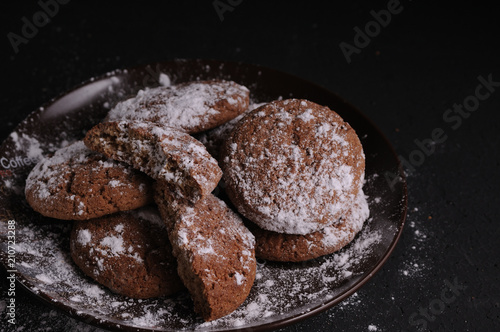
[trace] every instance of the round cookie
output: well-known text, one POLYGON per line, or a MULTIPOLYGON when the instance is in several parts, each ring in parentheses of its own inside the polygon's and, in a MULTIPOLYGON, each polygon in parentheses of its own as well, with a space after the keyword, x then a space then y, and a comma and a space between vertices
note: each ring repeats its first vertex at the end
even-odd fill
POLYGON ((78 221, 74 223, 70 238, 70 244, 71 256, 76 265, 88 276, 118 294, 140 299, 170 295, 184 288, 176 272, 176 264, 168 238, 166 229, 156 209, 149 207, 86 221, 78 221))
POLYGON ((107 122, 98 124, 88 131, 84 140, 85 144, 91 149, 99 152, 110 158, 124 162, 144 172, 157 181, 172 184, 180 196, 195 201, 208 194, 217 186, 222 174, 217 162, 207 151, 203 144, 182 130, 170 127, 162 127, 146 122, 122 121, 118 122, 107 122))
POLYGON ((264 229, 281 233, 294 234, 307 234, 321 229, 338 221, 346 208, 361 188, 364 177, 364 156, 362 146, 354 130, 336 113, 328 108, 306 100, 290 99, 271 102, 248 113, 235 127, 222 149, 222 166, 227 194, 240 213, 264 229))
POLYGON ((255 244, 254 237, 244 225, 240 217, 234 212, 221 200, 211 194, 193 204, 174 199, 166 188, 159 186, 155 196, 160 212, 168 224, 169 236, 173 249, 173 254, 177 259, 179 276, 190 293, 194 303, 194 310, 202 316, 205 321, 211 321, 229 314, 240 306, 246 299, 254 282, 256 273, 255 244))
POLYGON ((152 122, 161 126, 168 126, 184 130, 192 134, 213 128, 234 118, 246 110, 249 103, 249 89, 232 81, 213 81, 194 81, 171 86, 163 86, 142 90, 134 97, 119 103, 110 111, 104 121, 118 121, 127 120, 145 122, 152 122))
POLYGON ((82 141, 78 141, 55 152, 52 157, 42 159, 32 170, 26 179, 25 195, 28 202, 33 209, 45 216, 65 220, 84 220, 99 217, 116 212, 133 209, 152 203, 152 179, 140 172, 133 169, 127 165, 107 158, 87 148, 82 141))
POLYGON ((298 235, 278 233, 264 230, 249 222, 248 225, 255 237, 256 243, 256 257, 272 261, 291 262, 300 262, 336 252, 352 241, 356 235, 362 228, 364 223, 369 215, 369 208, 364 194, 361 190, 349 211, 340 222, 326 227, 319 231, 304 235, 298 235))

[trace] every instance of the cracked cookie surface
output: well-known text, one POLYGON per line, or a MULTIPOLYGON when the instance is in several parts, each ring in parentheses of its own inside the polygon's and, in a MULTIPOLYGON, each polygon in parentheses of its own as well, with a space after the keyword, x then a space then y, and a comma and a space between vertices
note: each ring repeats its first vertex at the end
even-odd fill
POLYGON ((217 162, 207 151, 204 145, 182 130, 170 127, 163 127, 144 122, 122 121, 118 122, 107 122, 98 124, 88 131, 84 141, 89 148, 99 152, 110 158, 124 162, 147 174, 159 182, 171 184, 180 196, 194 202, 199 199, 209 194, 214 190, 222 176, 222 172, 217 162))
POLYGON ((53 156, 43 159, 32 169, 26 181, 25 193, 27 201, 34 210, 45 216, 65 220, 85 220, 99 217, 116 212, 138 208, 152 202, 152 179, 127 165, 107 158, 87 148, 82 141, 78 141, 55 152, 53 156))

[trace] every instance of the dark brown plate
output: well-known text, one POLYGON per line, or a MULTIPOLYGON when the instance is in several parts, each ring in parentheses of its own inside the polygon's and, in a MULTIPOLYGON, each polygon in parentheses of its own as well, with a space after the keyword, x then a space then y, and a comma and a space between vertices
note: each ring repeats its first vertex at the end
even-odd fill
POLYGON ((16 128, 0 147, 0 234, 1 239, 0 258, 6 269, 15 271, 19 285, 70 315, 91 324, 113 330, 142 331, 174 331, 179 329, 205 331, 248 329, 263 331, 291 324, 328 309, 352 294, 379 270, 394 248, 403 228, 407 203, 406 183, 396 155, 387 140, 374 125, 355 108, 333 93, 321 87, 288 74, 255 65, 207 60, 175 60, 115 71, 89 81, 53 100, 34 112, 16 128), (246 302, 231 315, 210 323, 204 323, 192 311, 192 304, 187 293, 168 298, 145 300, 132 300, 112 293, 85 277, 72 263, 68 253, 68 233, 72 224, 41 217, 32 211, 25 201, 23 192, 26 176, 39 158, 83 136, 88 129, 103 118, 110 107, 146 87, 159 85, 159 73, 167 74, 173 83, 202 79, 224 79, 233 80, 249 87, 253 102, 263 102, 281 98, 304 98, 329 107, 341 115, 355 129, 362 141, 366 157, 366 183, 364 189, 369 198, 371 216, 361 232, 351 244, 337 253, 299 264, 281 264, 259 261, 256 282, 246 302), (15 237, 8 238, 9 233, 8 220, 15 220, 15 237), (17 242, 13 251, 9 246, 9 240, 17 242), (387 177, 398 179, 388 182, 387 177))

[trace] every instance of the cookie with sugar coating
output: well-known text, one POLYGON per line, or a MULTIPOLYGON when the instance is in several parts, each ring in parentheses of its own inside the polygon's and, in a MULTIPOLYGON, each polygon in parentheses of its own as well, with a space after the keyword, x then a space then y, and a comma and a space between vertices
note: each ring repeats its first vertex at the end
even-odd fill
POLYGON ((82 141, 78 141, 68 146, 60 149, 50 157, 42 159, 31 171, 26 180, 25 195, 30 206, 36 211, 45 216, 65 220, 84 220, 99 217, 116 212, 138 208, 152 202, 152 179, 145 174, 136 170, 125 164, 108 158, 87 148, 82 141))
POLYGON ((71 256, 76 265, 87 275, 99 283, 107 287, 114 292, 128 297, 141 299, 171 295, 183 289, 183 285, 176 271, 176 262, 169 242, 165 225, 156 208, 152 207, 148 207, 135 210, 111 215, 86 221, 79 221, 74 223, 70 237, 70 250, 71 256))
POLYGON ((319 231, 304 235, 299 235, 278 233, 264 230, 249 222, 248 225, 255 237, 256 241, 256 257, 272 261, 291 262, 299 262, 308 260, 336 252, 350 243, 361 230, 369 215, 369 210, 367 200, 362 190, 357 196, 356 199, 342 218, 340 222, 326 227, 319 231))
POLYGON ((172 195, 169 189, 158 185, 155 198, 160 211, 166 221, 170 240, 173 248, 173 254, 177 259, 179 276, 190 293, 194 303, 194 310, 202 316, 205 321, 211 321, 229 314, 240 306, 246 299, 254 282, 256 273, 255 244, 253 235, 244 225, 240 217, 215 196, 209 195, 193 204, 172 195))
POLYGON ((142 90, 134 97, 118 103, 114 108, 110 110, 104 121, 119 121, 126 120, 130 121, 151 122, 160 126, 168 126, 184 130, 191 134, 207 130, 222 124, 236 117, 247 109, 249 102, 249 91, 246 87, 231 81, 209 80, 211 81, 193 81, 170 86, 163 86, 142 90))
POLYGON ((344 208, 353 201, 363 183, 365 163, 362 145, 354 130, 336 113, 328 108, 306 100, 291 99, 271 102, 248 113, 237 124, 223 147, 221 162, 228 196, 240 213, 263 229, 280 233, 295 234, 306 234, 320 230, 340 220, 344 208))
POLYGON ((204 145, 182 130, 170 127, 162 127, 146 122, 121 121, 100 123, 89 130, 84 139, 85 144, 91 149, 101 153, 110 158, 124 162, 147 174, 157 181, 171 184, 179 196, 195 201, 211 193, 218 183, 223 174, 217 162, 207 151, 204 145))

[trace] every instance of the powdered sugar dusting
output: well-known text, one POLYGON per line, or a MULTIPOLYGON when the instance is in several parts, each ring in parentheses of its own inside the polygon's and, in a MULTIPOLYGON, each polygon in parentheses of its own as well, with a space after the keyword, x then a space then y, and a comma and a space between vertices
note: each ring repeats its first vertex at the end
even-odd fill
POLYGON ((77 242, 83 245, 88 245, 90 242, 92 238, 92 236, 89 230, 83 229, 79 231, 77 235, 77 242))
POLYGON ((115 236, 107 236, 101 240, 100 245, 104 247, 108 253, 113 255, 117 255, 121 253, 125 250, 123 246, 123 238, 115 236))
POLYGON ((312 109, 306 109, 303 113, 297 116, 297 118, 298 118, 306 122, 307 122, 311 120, 315 119, 315 117, 313 113, 312 109))
MULTIPOLYGON (((68 244, 70 225, 64 224, 38 225, 22 222, 17 229, 18 246, 16 247, 19 273, 36 289, 73 308, 78 314, 91 316, 122 326, 151 327, 177 329, 193 329, 218 330, 226 328, 247 327, 256 326, 279 319, 302 313, 335 297, 347 290, 352 282, 363 276, 365 268, 361 268, 372 256, 382 237, 380 231, 375 231, 367 224, 352 244, 335 254, 302 263, 282 265, 263 261, 258 263, 256 280, 248 298, 238 309, 229 315, 209 323, 204 323, 192 312, 191 305, 186 292, 168 298, 143 300, 134 300, 119 296, 92 282, 75 267, 70 258, 68 244)), ((120 240, 110 238, 104 242, 121 250, 120 240)), ((0 234, 6 234, 6 223, 0 223, 0 234)), ((88 237, 84 233, 80 236, 85 243, 88 237)), ((236 275, 235 280, 244 281, 236 275)), ((6 242, 1 242, 2 250, 6 242)))
POLYGON ((369 210, 368 203, 364 194, 362 190, 361 190, 348 214, 349 229, 334 227, 327 227, 322 231, 323 235, 323 239, 321 240, 324 246, 329 247, 335 247, 338 243, 344 239, 348 238, 351 234, 355 234, 359 232, 362 228, 364 223, 369 216, 369 210))
POLYGON ((279 102, 273 102, 251 112, 233 131, 232 140, 222 164, 224 171, 224 180, 238 196, 237 208, 244 216, 258 224, 261 228, 272 231, 293 234, 307 234, 318 230, 338 220, 343 208, 355 199, 355 195, 363 178, 364 166, 358 164, 364 160, 364 156, 353 137, 340 117, 330 110, 310 102, 294 100, 279 102), (246 130, 254 133, 249 137, 241 137, 238 133, 246 130), (269 121, 270 125, 262 128, 257 126, 258 121, 269 121), (265 120, 256 118, 261 112, 265 112, 265 120), (315 132, 320 132, 322 137, 314 136, 315 132), (344 154, 355 157, 345 159, 344 154))
POLYGON ((162 228, 165 228, 165 224, 158 212, 157 207, 147 206, 142 208, 130 211, 131 214, 140 219, 142 219, 162 228))
POLYGON ((159 82, 162 86, 169 87, 171 85, 171 81, 169 76, 168 75, 164 73, 160 73, 159 78, 159 82))
MULTIPOLYGON (((212 117, 220 112, 213 106, 228 95, 231 95, 230 104, 243 103, 248 94, 248 88, 241 86, 236 86, 231 82, 224 81, 210 84, 206 84, 202 82, 193 82, 189 84, 171 85, 164 85, 159 87, 140 90, 136 96, 127 100, 120 102, 108 113, 107 121, 113 121, 130 120, 146 122, 152 122, 162 125, 190 130, 204 123, 208 123, 212 117)), ((164 84, 168 83, 165 76, 159 76, 164 84)))
MULTIPOLYGON (((217 256, 217 261, 223 261, 226 259, 225 255, 234 253, 228 253, 227 250, 237 243, 242 244, 243 250, 238 254, 241 264, 240 268, 247 271, 251 271, 251 266, 255 261, 253 253, 255 245, 255 239, 253 234, 245 227, 241 218, 226 206, 227 205, 221 200, 213 196, 204 200, 208 203, 197 209, 183 209, 183 213, 179 213, 179 219, 176 226, 177 238, 171 239, 173 244, 185 251, 192 253, 198 257, 203 258, 210 256, 217 256), (208 232, 204 213, 206 209, 221 216, 214 226, 220 231, 213 233, 208 232)), ((234 277, 238 285, 242 284, 245 277, 241 274, 235 273, 234 277)))
POLYGON ((258 320, 263 324, 272 321, 278 316, 286 316, 299 313, 315 307, 319 304, 332 298, 341 293, 345 287, 346 282, 360 276, 359 265, 363 263, 381 240, 382 236, 380 232, 374 232, 366 228, 355 241, 355 242, 336 254, 325 256, 319 259, 298 264, 291 264, 286 268, 282 269, 281 265, 274 264, 263 261, 259 265, 255 283, 251 293, 244 304, 234 312, 227 316, 212 322, 202 324, 203 327, 234 327, 249 326, 250 322, 258 320), (310 287, 311 284, 323 285, 323 287, 310 287), (301 309, 297 310, 296 303, 300 303, 301 309))
MULTIPOLYGON (((96 153, 87 148, 81 140, 67 146, 59 149, 50 157, 42 157, 29 174, 26 180, 26 188, 31 188, 35 191, 39 199, 48 199, 55 192, 56 192, 61 184, 61 169, 64 167, 77 167, 77 165, 83 165, 87 163, 91 157, 95 157, 96 153)), ((105 168, 120 167, 123 171, 127 171, 124 166, 110 159, 104 159, 98 162, 99 167, 105 168)), ((78 210, 77 213, 83 214, 85 211, 85 206, 83 202, 79 201, 74 203, 78 210)), ((111 180, 110 187, 116 187, 123 184, 116 180, 111 180)), ((73 195, 71 199, 73 200, 78 197, 73 195)), ((68 171, 72 171, 70 168, 68 171)))
POLYGON ((26 150, 26 157, 32 160, 37 160, 41 159, 43 155, 43 151, 40 143, 37 138, 29 136, 23 132, 20 136, 17 132, 11 132, 10 137, 14 142, 16 146, 16 149, 21 150, 26 150))
MULTIPOLYGON (((127 163, 149 175, 154 179, 174 184, 176 188, 189 187, 184 183, 189 183, 193 191, 191 198, 195 200, 203 194, 211 192, 216 186, 222 173, 215 159, 209 154, 201 143, 182 130, 171 127, 154 125, 148 122, 126 121, 120 121, 115 124, 105 124, 95 134, 97 138, 92 138, 87 142, 92 148, 105 153, 118 160, 127 163)), ((188 194, 180 189, 179 193, 184 197, 188 194)))
MULTIPOLYGON (((392 235, 393 228, 387 236, 384 229, 374 230, 368 222, 353 243, 336 254, 298 264, 276 264, 263 261, 258 264, 256 281, 250 295, 243 305, 230 315, 209 323, 204 323, 192 311, 192 304, 186 292, 166 298, 143 300, 135 300, 119 296, 90 281, 71 261, 68 244, 70 225, 66 223, 35 223, 40 218, 25 208, 17 215, 16 242, 16 255, 18 279, 36 293, 42 294, 71 309, 73 314, 85 319, 94 318, 94 323, 105 322, 107 326, 177 330, 220 330, 230 328, 251 328, 270 322, 279 321, 308 311, 342 295, 373 270, 373 260, 379 260, 381 249, 385 250, 388 246, 384 237, 392 235)), ((27 156, 40 158, 49 151, 53 151, 68 144, 59 140, 57 144, 43 141, 39 138, 16 133, 10 136, 14 142, 29 142, 28 146, 15 143, 15 157, 27 156)), ((7 222, 0 220, 0 249, 7 253, 7 222)), ((20 184, 7 177, 4 184, 10 195, 20 184)), ((427 236, 419 229, 414 229, 417 246, 427 236)), ((410 262, 410 266, 401 266, 411 274, 410 267, 417 268, 410 262)), ((347 302, 359 301, 355 293, 347 302)), ((326 134, 329 128, 323 127, 319 135, 326 134)), ((85 242, 90 240, 83 233, 80 240, 85 242)), ((383 197, 376 203, 384 203, 383 197)), ((9 198, 20 199, 15 195, 9 198)), ((369 329, 377 328, 372 324, 369 329)), ((0 309, 5 305, 0 302, 0 309)))

